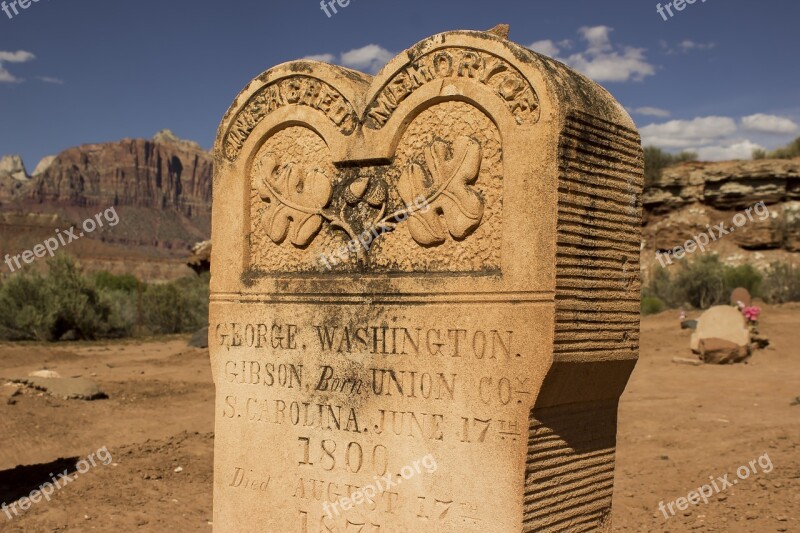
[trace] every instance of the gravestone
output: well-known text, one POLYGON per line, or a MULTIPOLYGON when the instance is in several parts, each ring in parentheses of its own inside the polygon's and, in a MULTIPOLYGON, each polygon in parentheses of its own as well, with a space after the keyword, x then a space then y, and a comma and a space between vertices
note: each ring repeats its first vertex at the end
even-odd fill
POLYGON ((696 329, 690 340, 690 348, 697 353, 701 353, 700 343, 705 339, 721 339, 729 342, 739 347, 749 347, 751 334, 745 319, 740 310, 730 306, 722 305, 712 307, 707 310, 699 317, 696 329))
POLYGON ((604 89, 561 64, 491 33, 458 31, 430 37, 397 56, 376 77, 315 61, 294 61, 274 67, 252 81, 233 103, 221 123, 215 146, 210 353, 216 392, 214 527, 216 531, 490 532, 609 530, 618 402, 638 356, 639 260, 643 161, 638 133, 626 112, 604 89))
POLYGON ((746 288, 738 287, 732 291, 730 301, 731 299, 731 305, 738 306, 740 301, 746 307, 752 306, 752 297, 750 293, 746 288))

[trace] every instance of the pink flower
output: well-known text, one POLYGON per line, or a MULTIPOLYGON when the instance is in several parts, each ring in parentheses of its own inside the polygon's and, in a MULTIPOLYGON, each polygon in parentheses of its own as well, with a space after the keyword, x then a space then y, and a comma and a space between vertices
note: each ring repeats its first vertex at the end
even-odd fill
POLYGON ((746 319, 751 322, 757 322, 759 316, 761 312, 760 308, 756 306, 752 306, 748 307, 745 307, 742 312, 746 319))

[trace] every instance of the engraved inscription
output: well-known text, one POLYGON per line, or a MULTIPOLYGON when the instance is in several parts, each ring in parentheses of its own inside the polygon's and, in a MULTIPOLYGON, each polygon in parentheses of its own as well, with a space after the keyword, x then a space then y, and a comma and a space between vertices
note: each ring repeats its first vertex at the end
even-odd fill
POLYGON ((504 60, 484 51, 462 48, 446 48, 419 57, 395 75, 383 88, 368 107, 365 120, 366 127, 372 129, 382 129, 399 105, 420 87, 431 81, 452 78, 462 78, 469 79, 491 88, 502 100, 514 116, 518 124, 535 124, 540 118, 539 99, 535 90, 519 70, 504 60))
POLYGON ((260 122, 269 114, 280 108, 287 106, 306 106, 322 111, 335 126, 345 135, 350 135, 355 131, 358 119, 353 107, 338 90, 328 84, 313 77, 299 75, 275 81, 265 86, 255 93, 236 116, 224 140, 225 156, 232 161, 237 158, 245 142, 256 126, 260 122))

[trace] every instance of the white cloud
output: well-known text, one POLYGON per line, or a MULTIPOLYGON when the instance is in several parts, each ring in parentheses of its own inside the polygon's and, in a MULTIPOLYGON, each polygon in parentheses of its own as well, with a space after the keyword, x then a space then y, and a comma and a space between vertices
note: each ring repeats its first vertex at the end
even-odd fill
POLYGON ((744 129, 754 131, 765 133, 782 134, 794 133, 798 128, 798 124, 786 117, 758 113, 741 118, 741 122, 744 129))
POLYGON ((691 40, 686 39, 679 43, 678 45, 685 54, 692 50, 709 50, 715 48, 716 44, 711 42, 707 43, 701 43, 695 42, 691 40))
POLYGON ((528 46, 529 49, 547 56, 553 57, 557 56, 560 51, 559 47, 554 41, 550 40, 541 40, 533 43, 528 46))
POLYGON ((23 63, 35 59, 35 55, 26 51, 21 50, 14 52, 0 51, 0 62, 19 63, 23 63))
POLYGON ((764 147, 749 140, 743 140, 732 144, 717 146, 707 146, 695 149, 698 154, 700 160, 709 161, 718 161, 740 159, 751 159, 754 150, 759 149, 764 149, 764 147))
POLYGON ((37 77, 37 79, 43 82, 48 83, 62 85, 64 84, 64 81, 58 78, 46 76, 39 76, 41 77, 37 77))
POLYGON ((343 53, 337 58, 337 55, 330 53, 319 54, 306 56, 303 59, 320 61, 344 66, 373 74, 377 72, 389 61, 393 58, 395 54, 388 50, 376 44, 370 44, 360 48, 351 50, 343 53))
MULTIPOLYGON (((582 52, 572 54, 567 57, 556 57, 561 61, 578 70, 594 80, 600 82, 615 82, 640 81, 647 77, 655 74, 655 67, 648 62, 645 56, 645 49, 612 44, 610 37, 613 28, 606 26, 596 26, 592 27, 583 27, 578 30, 581 40, 586 43, 586 49, 582 52)), ((571 41, 562 41, 557 44, 551 40, 542 40, 531 44, 530 48, 546 55, 555 56, 564 48, 571 48, 571 41)))
POLYGON ((754 150, 766 148, 759 142, 767 142, 769 137, 762 134, 787 134, 800 128, 800 127, 788 118, 760 113, 744 117, 738 123, 734 118, 721 116, 698 117, 686 120, 673 120, 658 124, 651 124, 640 128, 643 144, 647 146, 655 146, 672 151, 683 150, 696 152, 701 160, 712 161, 743 159, 751 159, 754 150), (755 139, 746 135, 745 131, 752 131, 756 133, 755 139))
POLYGON ((22 81, 15 77, 9 72, 0 65, 0 83, 14 83, 22 81))
POLYGON ((366 71, 371 73, 375 73, 394 57, 393 53, 375 44, 371 44, 366 46, 346 52, 341 55, 341 60, 343 65, 352 68, 366 71))
POLYGON ((21 50, 14 52, 4 51, 0 51, 0 83, 17 83, 22 81, 21 79, 16 77, 3 66, 3 63, 23 63, 35 59, 35 55, 26 51, 21 50))
POLYGON ((645 106, 633 109, 632 108, 632 112, 639 115, 648 116, 653 116, 663 118, 669 117, 672 114, 667 110, 655 107, 645 106))
POLYGON ((311 60, 323 62, 328 63, 335 63, 336 59, 336 55, 328 53, 322 54, 311 55, 301 58, 307 60, 311 60))
POLYGON ((693 146, 712 144, 737 132, 737 126, 735 121, 728 117, 711 116, 707 117, 700 117, 690 120, 674 120, 659 124, 650 124, 639 129, 644 145, 652 145, 664 148, 685 148, 693 146))

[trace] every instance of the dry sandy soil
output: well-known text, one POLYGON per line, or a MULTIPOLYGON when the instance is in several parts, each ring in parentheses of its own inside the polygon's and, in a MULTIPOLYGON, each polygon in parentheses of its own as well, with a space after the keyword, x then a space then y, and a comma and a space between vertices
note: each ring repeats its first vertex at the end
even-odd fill
MULTIPOLYGON (((186 348, 186 336, 140 342, 0 345, 0 376, 8 378, 46 367, 69 377, 81 376, 97 381, 110 398, 91 402, 58 399, 30 389, 10 399, 0 397, 0 503, 40 485, 57 466, 48 464, 59 458, 84 457, 104 446, 114 459, 107 467, 101 463, 56 492, 50 503, 42 502, 10 521, 0 511, 0 531, 24 532, 93 531, 212 531, 213 392, 206 350, 186 348), (8 471, 19 465, 45 464, 43 472, 8 471), (22 488, 14 477, 30 480, 22 488)), ((800 405, 791 405, 800 394, 800 306, 767 307, 762 316, 762 330, 773 344, 755 355, 748 364, 720 367, 673 364, 672 357, 689 357, 688 332, 678 329, 677 313, 669 312, 643 320, 641 360, 621 401, 614 508, 614 530, 625 532, 664 531, 768 532, 773 531, 800 531, 800 405), (773 468, 768 474, 755 462, 758 473, 711 497, 708 504, 701 503, 666 519, 658 507, 660 501, 666 505, 717 477, 736 478, 736 469, 767 454, 773 468)))

